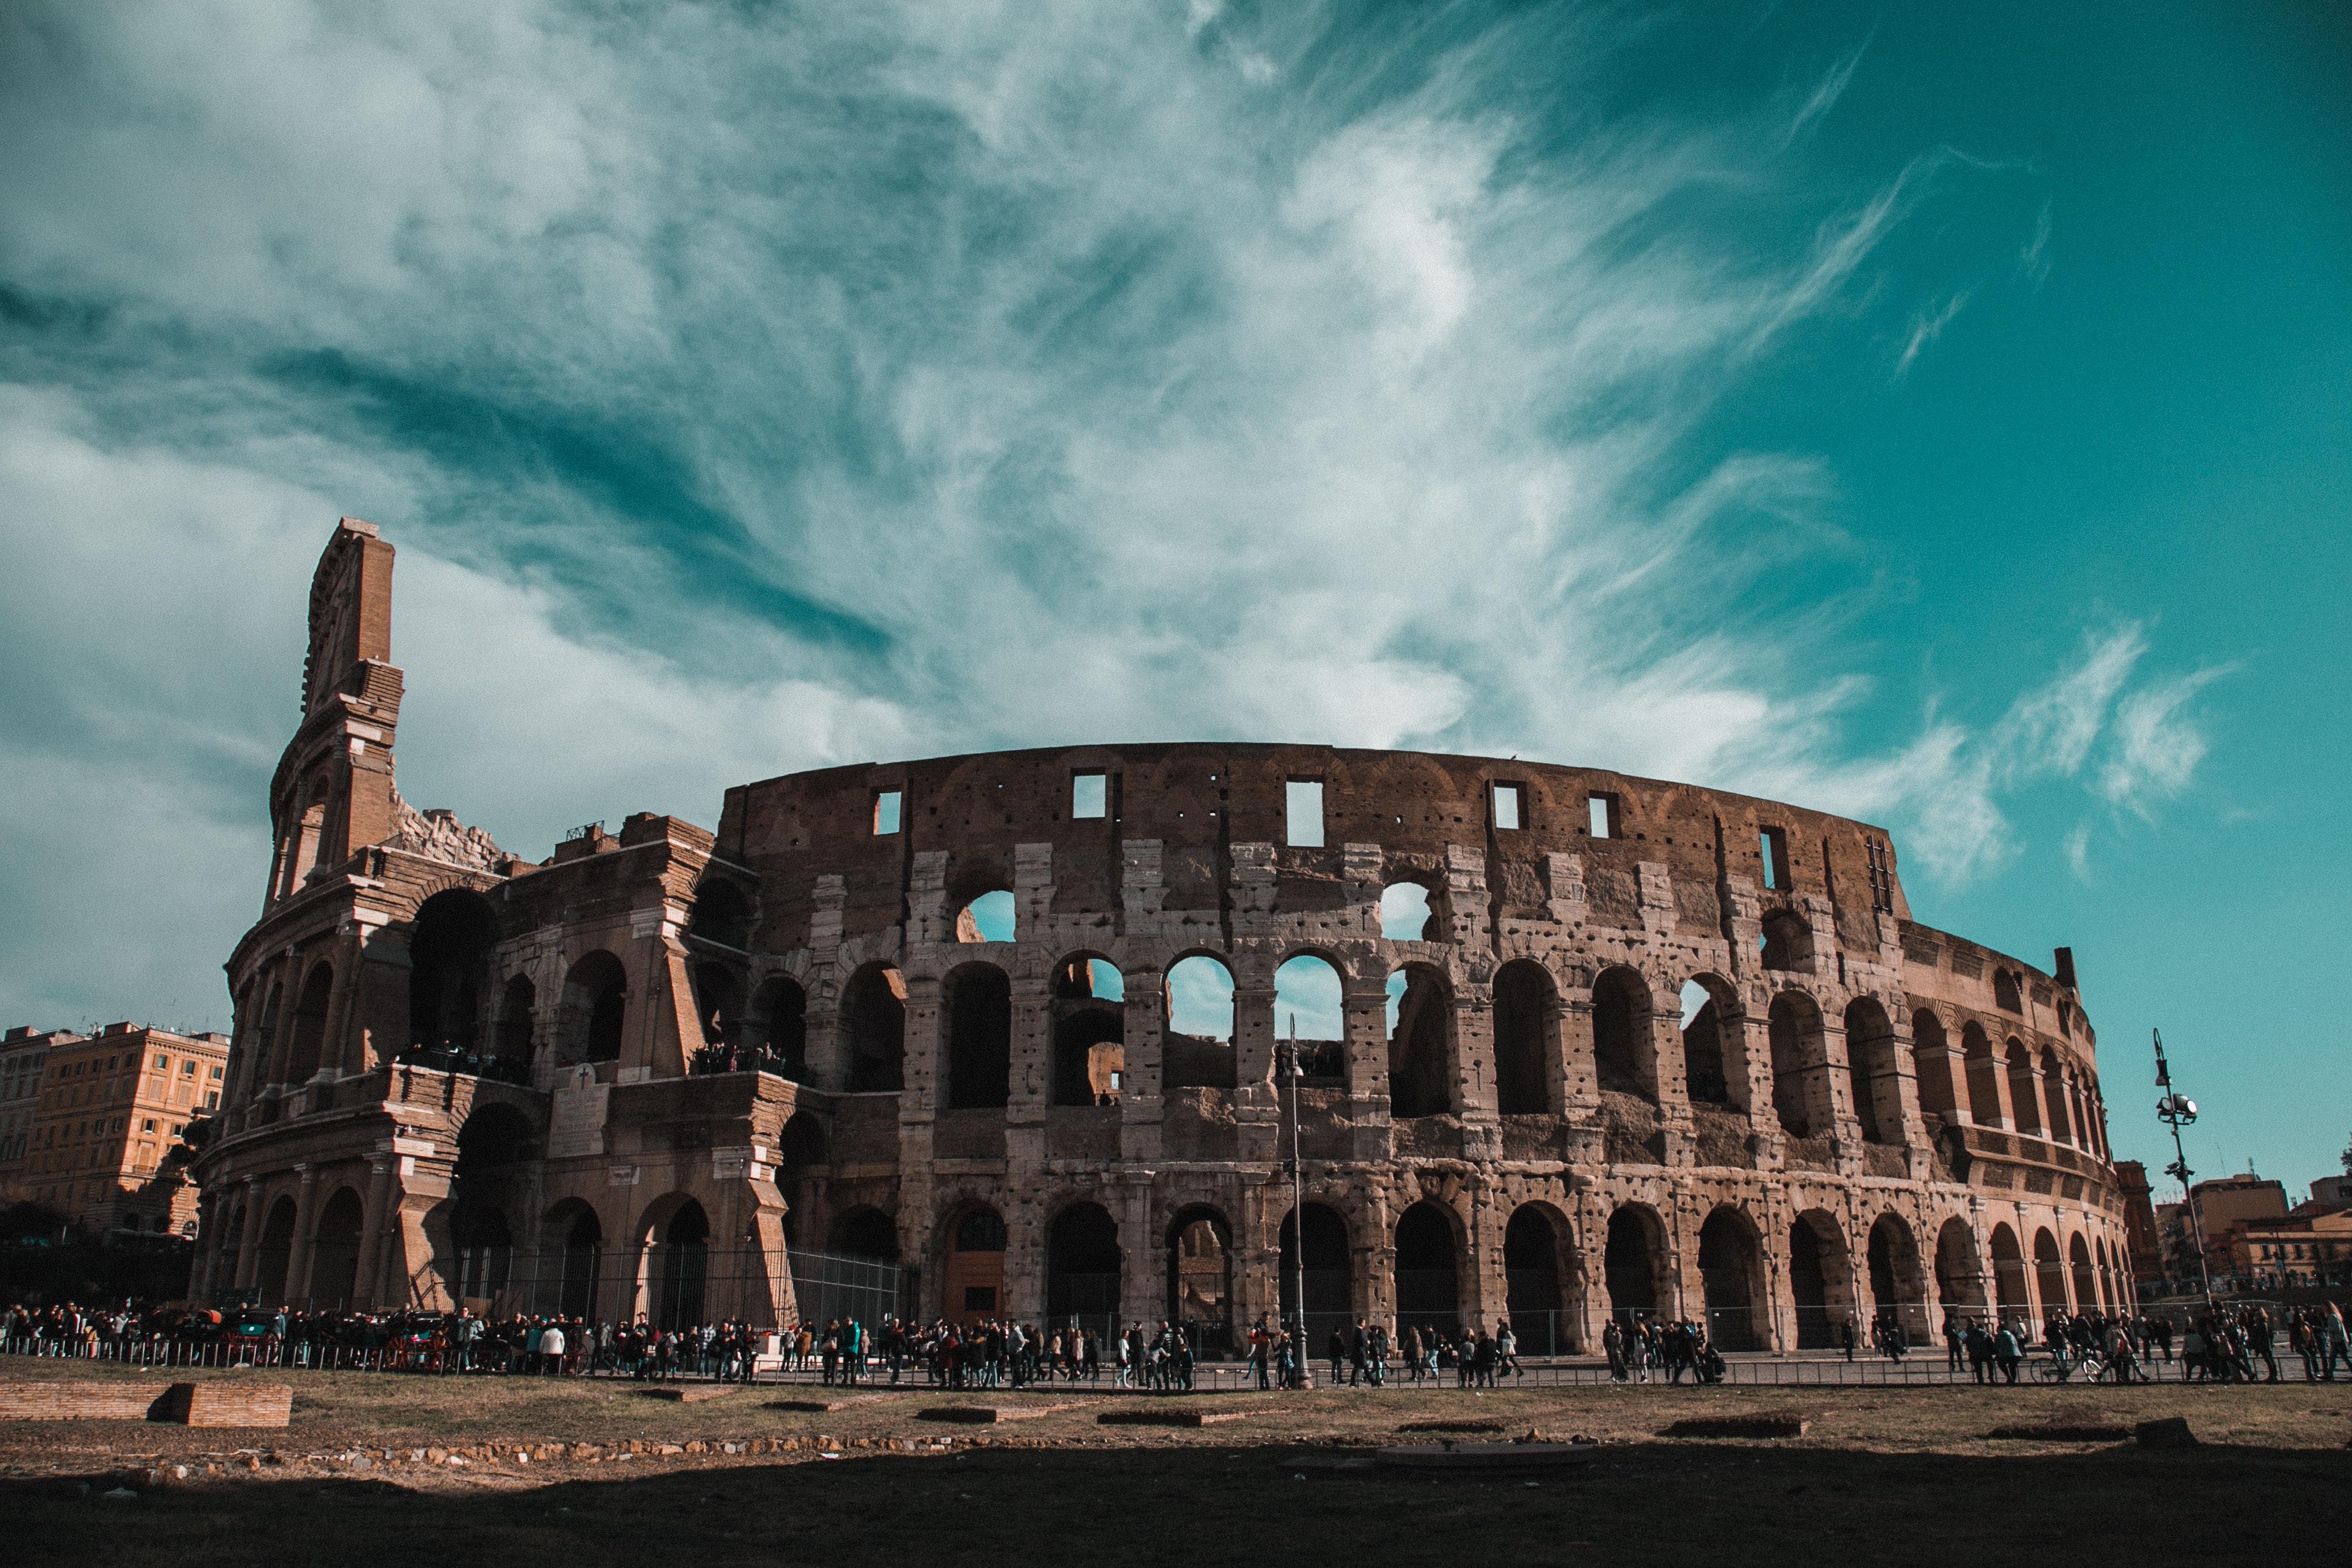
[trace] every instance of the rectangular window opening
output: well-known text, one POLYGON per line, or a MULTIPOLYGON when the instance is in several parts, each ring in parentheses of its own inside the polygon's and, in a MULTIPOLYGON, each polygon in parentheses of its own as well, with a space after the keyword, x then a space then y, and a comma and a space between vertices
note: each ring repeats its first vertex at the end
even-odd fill
POLYGON ((1785 890, 1791 883, 1785 830, 1775 827, 1768 827, 1761 830, 1759 840, 1759 852, 1763 865, 1764 885, 1767 890, 1785 890))
POLYGON ((1597 839, 1614 839, 1620 834, 1619 800, 1615 795, 1596 793, 1589 796, 1589 831, 1591 837, 1597 839))
POLYGON ((1075 774, 1073 779, 1072 816, 1074 820, 1093 820, 1106 818, 1108 810, 1108 775, 1098 772, 1075 774))
POLYGON ((1492 796, 1494 824, 1497 830, 1513 831, 1520 829, 1524 822, 1524 793, 1522 785, 1509 783, 1497 783, 1493 786, 1492 796))
POLYGON ((1286 842, 1293 847, 1320 847, 1324 845, 1323 782, 1318 779, 1290 779, 1286 786, 1286 842))
POLYGON ((887 836, 900 831, 901 821, 902 792, 898 790, 881 790, 875 793, 872 822, 874 836, 887 836))

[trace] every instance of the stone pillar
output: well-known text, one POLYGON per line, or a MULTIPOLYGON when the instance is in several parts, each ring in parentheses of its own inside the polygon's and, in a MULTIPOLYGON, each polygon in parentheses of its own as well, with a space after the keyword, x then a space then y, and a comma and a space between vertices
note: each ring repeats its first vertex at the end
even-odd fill
POLYGON ((309 1301, 319 1206, 315 1196, 319 1174, 315 1165, 306 1163, 296 1166, 299 1180, 295 1227, 289 1260, 287 1293, 289 1301, 305 1302, 309 1301))
POLYGON ((1122 1256, 1119 1329, 1129 1322, 1141 1322, 1155 1330, 1158 1321, 1166 1315, 1167 1252, 1152 1224, 1152 1176, 1149 1170, 1121 1169, 1117 1186, 1103 1191, 1102 1197, 1118 1223, 1122 1256))
POLYGON ((1351 1151, 1356 1161, 1383 1162, 1391 1157, 1392 1127, 1390 1121, 1385 974, 1377 974, 1370 962, 1359 965, 1343 977, 1343 1027, 1349 1104, 1355 1120, 1351 1151))
POLYGON ((1505 1243, 1508 1212, 1496 1195, 1482 1182, 1468 1188, 1470 1210, 1465 1226, 1465 1256, 1463 1261, 1468 1320, 1491 1331, 1497 1320, 1507 1317, 1508 1299, 1505 1243))
POLYGON ((1120 1103, 1120 1157, 1127 1162, 1155 1162, 1160 1157, 1164 1104, 1164 1053, 1167 1004, 1164 972, 1151 968, 1140 968, 1123 976, 1126 998, 1123 1020, 1123 1059, 1120 1103))
POLYGON ((243 1177, 244 1212, 232 1284, 241 1291, 249 1290, 257 1285, 257 1249, 264 1222, 261 1183, 257 1176, 243 1177))
POLYGON ((396 1158, 388 1146, 371 1159, 371 1180, 366 1197, 354 1298, 366 1310, 383 1310, 377 1294, 384 1258, 386 1220, 394 1198, 396 1158))

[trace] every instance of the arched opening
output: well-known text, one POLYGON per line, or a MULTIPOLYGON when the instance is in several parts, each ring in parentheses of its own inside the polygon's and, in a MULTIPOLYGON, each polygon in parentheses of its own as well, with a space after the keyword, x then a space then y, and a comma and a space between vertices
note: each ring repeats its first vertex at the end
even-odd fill
POLYGON ((994 1317, 1001 1312, 1006 1239, 1005 1226, 995 1209, 974 1206, 959 1212, 947 1226, 947 1249, 943 1270, 943 1314, 953 1322, 970 1323, 994 1317))
POLYGON ((949 1110, 1001 1108, 1008 1103, 1012 1021, 1009 977, 992 964, 966 964, 950 974, 943 988, 946 999, 945 1105, 949 1110))
POLYGON ((2074 1301, 2077 1312, 2088 1312, 2103 1299, 2089 1248, 2083 1236, 2079 1232, 2071 1239, 2069 1245, 2074 1301))
POLYGON ((2067 1312, 2069 1308, 2068 1281, 2064 1263, 2055 1237, 2046 1228, 2039 1228, 2034 1237, 2034 1254, 2036 1282, 2042 1316, 2045 1321, 2067 1312))
POLYGON ((1014 941, 1016 908, 1013 892, 1001 888, 984 892, 961 906, 955 924, 956 940, 962 945, 1014 941))
POLYGON ((1912 1027, 1918 1098, 1922 1113, 1935 1113, 1950 1119, 1955 1114, 1958 1100, 1946 1032, 1939 1018, 1933 1010, 1922 1008, 1914 1013, 1912 1027))
POLYGON ((1999 1317, 2004 1321, 2025 1318, 2030 1312, 2030 1293, 2021 1248, 2014 1233, 2006 1223, 1997 1223, 1991 1234, 1990 1248, 1993 1263, 1995 1301, 1999 1317))
POLYGON ((2000 1106, 2000 1070, 1988 1038, 1980 1026, 1971 1020, 1963 1029, 1963 1063, 1968 1084, 1970 1121, 1979 1127, 1995 1128, 2003 1124, 2000 1106))
POLYGON ((1118 1103, 1124 1083, 1124 977, 1108 960, 1083 956, 1065 960, 1056 972, 1052 1002, 1052 1056, 1050 1071, 1052 1103, 1063 1106, 1101 1106, 1118 1103))
POLYGON ((534 1038, 536 997, 535 987, 528 977, 519 974, 510 977, 500 994, 496 1040, 496 1075, 515 1082, 527 1081, 534 1038))
POLYGON ((1890 1019, 1881 1004, 1865 997, 1851 1002, 1843 1014, 1851 1096, 1864 1141, 1882 1145, 1900 1145, 1903 1140, 1902 1105, 1895 1043, 1890 1019))
MULTIPOLYGON (((1351 1321, 1350 1249, 1345 1222, 1336 1210, 1311 1201, 1303 1207, 1304 1322, 1310 1349, 1323 1343, 1333 1328, 1351 1321)), ((1279 1234, 1279 1301, 1286 1320, 1296 1323, 1300 1319, 1301 1212, 1285 1216, 1279 1234)))
POLYGON ((332 966, 322 962, 312 967, 305 979, 295 1013, 289 1061, 289 1082, 299 1085, 308 1082, 320 1071, 333 985, 332 966))
POLYGON ((582 1199, 568 1199, 551 1209, 542 1226, 542 1233, 560 1248, 556 1297, 557 1311, 562 1315, 584 1320, 593 1318, 598 1305, 603 1245, 602 1226, 593 1208, 582 1199))
POLYGON ((1546 1114, 1559 1109, 1552 1084, 1557 1070, 1557 1032, 1550 1025, 1556 1004, 1551 977, 1539 964, 1523 958, 1503 965, 1493 979, 1493 1020, 1496 1084, 1499 1114, 1546 1114))
POLYGON ((896 1220, 876 1207, 861 1205, 846 1209, 835 1217, 826 1233, 825 1250, 835 1255, 896 1263, 899 1257, 899 1242, 896 1220))
POLYGON ((1167 1317, 1182 1327, 1196 1346, 1225 1351, 1232 1345, 1232 1229, 1223 1213, 1205 1206, 1192 1206, 1179 1212, 1170 1225, 1167 1237, 1167 1317))
POLYGON ((1441 1328, 1451 1335, 1461 1326, 1455 1216, 1433 1200, 1423 1199, 1404 1210, 1395 1228, 1395 1295, 1399 1332, 1407 1327, 1441 1328))
POLYGON ((1947 1322, 1956 1314, 1968 1315, 1981 1312, 1985 1304, 1981 1270, 1973 1233, 1965 1219, 1948 1219, 1938 1231, 1935 1264, 1938 1301, 1947 1322))
POLYGON ((1452 994, 1441 971, 1431 966, 1415 963, 1393 973, 1390 979, 1389 1062, 1391 1116, 1403 1118, 1444 1114, 1455 1110, 1454 1014, 1452 994))
POLYGON ((2068 1085, 2055 1052, 2045 1047, 2041 1057, 2041 1079, 2047 1089, 2050 1138, 2054 1142, 2073 1143, 2074 1139, 2068 1098, 2068 1085))
POLYGON ((449 1274, 460 1300, 476 1301, 484 1312, 509 1281, 513 1240, 509 1218, 525 1162, 530 1157, 530 1126, 522 1113, 512 1106, 495 1103, 477 1105, 459 1130, 451 1183, 450 1236, 457 1259, 449 1274))
POLYGON ((272 1205, 266 1218, 257 1247, 256 1289, 257 1303, 267 1308, 287 1304, 288 1276, 295 1226, 296 1206, 291 1197, 281 1197, 272 1205))
POLYGON ((682 1329, 698 1325, 703 1320, 708 1270, 709 1218, 698 1201, 686 1198, 658 1228, 651 1268, 652 1310, 649 1316, 656 1326, 665 1329, 682 1329))
POLYGON ((903 1088, 906 984, 897 968, 870 964, 857 970, 844 991, 840 1018, 848 1061, 848 1089, 850 1092, 897 1092, 903 1088))
POLYGON ((779 975, 763 981, 745 1019, 749 1042, 757 1049, 759 1068, 800 1084, 809 1082, 806 1050, 807 998, 804 988, 791 977, 779 975))
POLYGON ((2030 1053, 2020 1041, 2012 1038, 2008 1041, 2005 1056, 2011 1106, 2017 1132, 2039 1135, 2042 1131, 2038 1092, 2030 1053))
POLYGON ((252 1047, 254 1064, 247 1069, 247 1078, 268 1081, 267 1075, 275 1069, 278 1051, 281 1043, 279 1037, 284 989, 283 982, 273 981, 268 992, 252 1047))
POLYGON ((1592 988, 1592 1024, 1597 1080, 1601 1092, 1633 1094, 1654 1102, 1656 1092, 1651 990, 1642 977, 1631 969, 1616 967, 1599 975, 1592 988))
POLYGON ((1712 975, 1689 978, 1681 988, 1682 1036, 1688 1100, 1696 1103, 1727 1105, 1733 1103, 1727 1064, 1730 1059, 1727 1031, 1739 1017, 1736 990, 1712 975))
POLYGON ((1504 1250, 1507 1306, 1513 1332, 1522 1354, 1548 1355, 1564 1353, 1576 1339, 1575 1312, 1563 1288, 1570 1271, 1562 1262, 1574 1257, 1567 1219, 1548 1205, 1529 1202, 1515 1209, 1506 1226, 1504 1250))
POLYGON ((1276 1040, 1293 1041, 1301 1071, 1309 1078, 1338 1080, 1345 1076, 1345 1026, 1342 982, 1338 969, 1324 958, 1314 955, 1294 955, 1275 970, 1274 1023, 1276 1040))
POLYGON ((1604 1275, 1612 1315, 1625 1327, 1657 1318, 1662 1299, 1661 1267, 1664 1260, 1663 1228, 1655 1213, 1643 1206, 1625 1206, 1615 1210, 1610 1218, 1604 1249, 1604 1275))
POLYGON ((609 952, 599 948, 585 955, 569 967, 564 977, 559 1011, 559 1065, 617 1061, 622 1051, 626 1008, 627 975, 620 961, 609 952))
POLYGON ((1993 979, 1996 1008, 2007 1012, 2019 1013, 2022 1011, 2021 990, 2016 975, 2004 969, 1996 969, 1993 979))
POLYGON ((1773 1080, 1773 1102, 1780 1124, 1788 1135, 1801 1138, 1829 1134, 1832 1124, 1828 1101, 1823 1030, 1821 1011, 1811 997, 1800 992, 1783 991, 1773 998, 1768 1019, 1773 1080))
POLYGON ((1728 1352, 1756 1350, 1761 1342, 1754 1304, 1763 1297, 1759 1244, 1753 1226, 1744 1214, 1727 1206, 1716 1208, 1703 1224, 1699 1237, 1699 1264, 1705 1292, 1708 1338, 1720 1349, 1728 1352))
MULTIPOLYGON (((1850 1260, 1843 1232, 1835 1218, 1822 1210, 1810 1210, 1797 1216, 1789 1233, 1790 1293, 1795 1309, 1798 1349, 1826 1349, 1842 1343, 1842 1333, 1853 1319, 1850 1260)), ((1858 1334, 1862 1325, 1853 1324, 1858 1334)))
POLYGON ((451 888, 429 896, 417 909, 410 942, 410 1044, 457 1053, 461 1058, 473 1056, 478 1049, 482 991, 488 976, 489 956, 499 936, 496 915, 488 899, 469 889, 451 888))
POLYGON ((1122 1257, 1117 1223, 1107 1210, 1093 1202, 1079 1202, 1062 1211, 1046 1229, 1045 1291, 1047 1320, 1055 1324, 1083 1323, 1107 1333, 1116 1332, 1120 1299, 1122 1257))
POLYGON ((1433 928, 1434 921, 1430 892, 1424 885, 1412 882, 1399 882, 1384 886, 1379 902, 1382 938, 1396 941, 1417 941, 1440 939, 1433 928))
MULTIPOLYGON (((720 1052, 741 1040, 741 985, 731 969, 719 962, 707 960, 697 964, 692 970, 692 984, 703 1045, 720 1052)), ((726 1062, 714 1061, 707 1065, 722 1068, 726 1062)))
POLYGON ((1202 954, 1182 957, 1167 970, 1164 990, 1162 1081, 1166 1088, 1234 1089, 1237 1083, 1234 1044, 1234 980, 1223 962, 1202 954))
POLYGON ((1891 1213, 1882 1215, 1874 1224, 1867 1240, 1867 1270, 1873 1299, 1873 1323, 1878 1325, 1899 1324, 1908 1335, 1922 1335, 1927 1330, 1924 1290, 1917 1243, 1908 1225, 1898 1216, 1891 1213))
POLYGON ((1792 971, 1809 968, 1813 956, 1813 933, 1810 925, 1792 912, 1782 909, 1764 916, 1759 941, 1760 967, 1768 970, 1792 971))
POLYGON ((751 922, 751 901, 743 890, 732 881, 714 875, 699 884, 688 921, 688 936, 740 951, 749 947, 751 922))
POLYGON ((348 1311, 354 1303, 364 1211, 360 1195, 349 1186, 339 1189, 321 1209, 314 1235, 309 1298, 313 1310, 348 1311))

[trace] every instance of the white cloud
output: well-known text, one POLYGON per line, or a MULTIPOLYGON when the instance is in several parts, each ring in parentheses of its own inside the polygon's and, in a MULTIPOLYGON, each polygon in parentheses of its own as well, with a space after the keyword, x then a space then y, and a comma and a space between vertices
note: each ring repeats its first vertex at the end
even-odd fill
POLYGON ((1829 68, 1790 118, 1783 141, 1784 147, 1793 145, 1832 109, 1848 88, 1870 41, 1866 38, 1829 68))
POLYGON ((1931 310, 1915 314, 1904 348, 1899 355, 1895 374, 1899 378, 1906 375, 1923 350, 1934 343, 1969 301, 1971 290, 1963 289, 1949 297, 1943 304, 1931 310))

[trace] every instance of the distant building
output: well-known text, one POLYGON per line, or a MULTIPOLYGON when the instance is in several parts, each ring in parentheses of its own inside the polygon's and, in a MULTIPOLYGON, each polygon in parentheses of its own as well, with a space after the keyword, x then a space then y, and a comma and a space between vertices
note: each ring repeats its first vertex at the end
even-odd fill
POLYGON ((119 1021, 89 1037, 10 1030, 7 1044, 42 1040, 38 1089, 22 1155, 1 1175, 16 1196, 47 1205, 89 1229, 194 1235, 198 1211, 196 1191, 185 1173, 186 1155, 181 1141, 189 1122, 219 1106, 230 1039, 215 1032, 188 1036, 119 1021))
POLYGON ((2231 1228, 2228 1246, 2230 1274, 2259 1291, 2352 1284, 2352 1212, 2339 1210, 2319 1214, 2297 1214, 2281 1219, 2242 1222, 2231 1228))
POLYGON ((15 1201, 20 1197, 18 1177, 30 1140, 48 1049, 55 1040, 79 1038, 54 1032, 38 1032, 27 1026, 8 1029, 0 1043, 0 1201, 15 1201))
POLYGON ((2318 1178, 2310 1184, 2311 1198, 2298 1209, 2313 1207, 2330 1212, 2352 1207, 2352 1174, 2318 1178))
POLYGON ((2147 1294, 2165 1294, 2165 1254, 2150 1187, 2142 1161, 2115 1161, 2117 1189, 2124 1222, 2126 1263, 2131 1276, 2147 1294))

